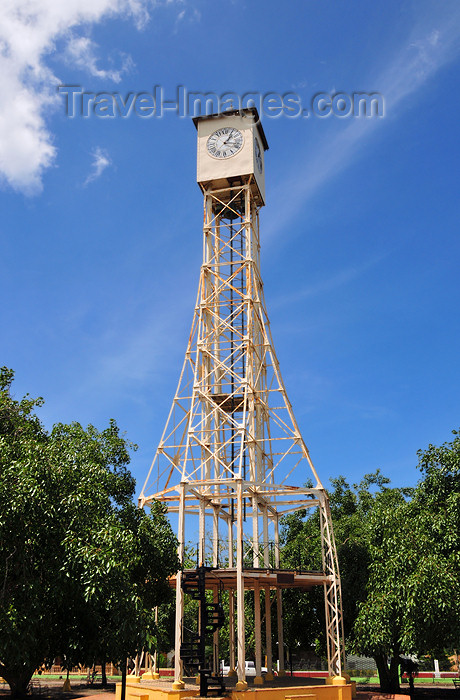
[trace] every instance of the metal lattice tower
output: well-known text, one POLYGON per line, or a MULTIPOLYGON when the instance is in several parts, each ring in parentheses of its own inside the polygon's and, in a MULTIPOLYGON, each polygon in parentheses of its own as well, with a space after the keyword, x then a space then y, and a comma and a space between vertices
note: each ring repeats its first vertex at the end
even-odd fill
MULTIPOLYGON (((264 199, 254 174, 232 178, 215 178, 201 185, 204 192, 203 259, 192 327, 182 370, 170 413, 139 501, 144 508, 155 498, 167 504, 169 512, 178 514, 179 555, 183 562, 187 535, 197 532, 197 566, 207 566, 206 587, 217 593, 217 585, 229 591, 230 667, 237 670, 240 687, 245 687, 244 589, 253 589, 255 612, 256 678, 261 680, 261 627, 260 590, 264 591, 266 630, 266 652, 269 675, 272 665, 271 603, 277 604, 279 668, 284 671, 282 616, 282 588, 293 587, 308 589, 318 584, 324 587, 329 675, 341 675, 343 667, 343 642, 339 571, 327 495, 316 472, 289 403, 274 348, 264 297, 260 269, 259 211, 264 199), (280 562, 279 524, 281 516, 305 508, 320 508, 323 571, 319 572, 283 571, 280 562), (312 479, 313 488, 292 486, 295 471, 297 483, 312 479), (237 626, 235 638, 235 601, 237 626)), ((172 582, 176 587, 176 687, 180 687, 183 670, 180 658, 184 596, 180 571, 172 582)), ((264 134, 252 109, 220 116, 224 123, 254 117, 251 128, 254 139, 264 134)), ((214 635, 214 671, 218 662, 218 631, 214 635)))

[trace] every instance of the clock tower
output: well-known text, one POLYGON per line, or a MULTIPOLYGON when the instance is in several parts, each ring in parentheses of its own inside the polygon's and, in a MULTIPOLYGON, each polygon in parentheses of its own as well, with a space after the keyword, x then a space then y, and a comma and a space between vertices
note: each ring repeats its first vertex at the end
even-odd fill
POLYGON ((254 604, 255 685, 273 680, 274 655, 277 651, 278 675, 284 676, 283 589, 307 590, 320 585, 324 592, 329 675, 341 677, 344 650, 339 570, 327 495, 311 459, 287 396, 271 334, 260 271, 259 209, 265 204, 265 156, 268 144, 256 109, 241 109, 193 119, 198 133, 197 179, 204 196, 203 255, 197 299, 184 363, 167 422, 139 499, 140 507, 146 507, 154 500, 161 500, 176 517, 180 559, 183 565, 171 582, 176 591, 175 666, 174 690, 183 688, 183 676, 199 672, 201 696, 211 687, 223 692, 224 679, 219 675, 219 629, 228 624, 229 675, 238 675, 237 690, 247 689, 245 591, 252 591, 254 604), (322 571, 314 571, 310 552, 299 552, 298 561, 283 560, 279 521, 288 513, 317 510, 322 552, 322 571), (192 630, 184 624, 185 596, 199 600, 197 626, 192 630), (228 619, 223 615, 223 598, 228 599, 228 619), (267 673, 262 678, 262 654, 266 657, 267 673), (276 618, 276 630, 272 630, 272 617, 276 618), (206 658, 212 648, 212 663, 206 658))

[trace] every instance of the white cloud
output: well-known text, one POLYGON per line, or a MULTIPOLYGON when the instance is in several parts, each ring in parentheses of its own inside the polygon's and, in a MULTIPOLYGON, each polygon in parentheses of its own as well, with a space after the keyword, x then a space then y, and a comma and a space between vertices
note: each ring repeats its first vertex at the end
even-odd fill
MULTIPOLYGON (((181 22, 187 21, 192 22, 199 22, 201 19, 201 13, 199 9, 192 7, 188 6, 181 10, 176 17, 175 28, 176 33, 181 22)), ((177 0, 181 5, 185 5, 185 0, 177 0)))
POLYGON ((117 70, 104 70, 98 67, 95 55, 95 45, 90 41, 75 35, 76 30, 84 25, 86 32, 89 25, 110 17, 131 18, 139 28, 148 21, 148 8, 155 0, 3 0, 0 4, 0 182, 9 184, 12 188, 30 194, 41 190, 43 171, 54 163, 56 151, 52 136, 47 127, 45 119, 48 112, 59 103, 56 86, 60 82, 47 65, 46 60, 53 50, 58 39, 70 37, 67 58, 73 57, 75 64, 81 66, 86 57, 86 66, 93 75, 118 81, 122 73, 129 68, 129 60, 125 57, 121 68, 117 70))
POLYGON ((97 45, 88 37, 83 37, 72 37, 67 44, 66 53, 66 58, 67 62, 80 68, 88 71, 91 76, 103 79, 107 79, 117 83, 121 82, 122 75, 130 70, 134 64, 130 56, 122 53, 120 55, 122 66, 118 70, 110 69, 102 69, 98 67, 98 60, 96 54, 97 45))
POLYGON ((92 151, 93 161, 91 165, 92 170, 86 179, 84 183, 84 187, 85 186, 100 177, 100 176, 105 169, 112 164, 109 156, 107 152, 103 148, 97 147, 92 151))

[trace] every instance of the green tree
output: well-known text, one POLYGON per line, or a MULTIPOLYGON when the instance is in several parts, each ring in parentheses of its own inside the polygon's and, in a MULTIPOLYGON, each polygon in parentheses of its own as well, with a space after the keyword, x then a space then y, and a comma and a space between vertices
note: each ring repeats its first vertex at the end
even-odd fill
POLYGON ((454 429, 452 441, 439 446, 430 445, 426 450, 418 452, 419 467, 424 477, 415 492, 414 503, 420 513, 421 531, 432 544, 431 552, 425 551, 427 558, 425 565, 437 580, 433 593, 437 598, 439 604, 435 612, 429 608, 422 609, 422 613, 430 620, 430 625, 423 633, 422 639, 425 644, 427 653, 436 652, 441 657, 445 647, 457 647, 460 636, 460 599, 458 595, 458 586, 460 578, 460 431, 454 429))
POLYGON ((144 647, 151 647, 155 642, 154 607, 170 597, 167 577, 178 569, 176 541, 161 505, 154 504, 149 515, 133 505, 134 481, 127 468, 131 444, 122 437, 114 420, 101 433, 91 425, 85 430, 77 422, 70 425, 57 424, 48 434, 34 412, 44 402, 26 397, 16 401, 11 395, 12 371, 2 367, 0 376, 0 673, 8 682, 15 697, 24 695, 34 670, 44 663, 50 664, 57 655, 64 657, 68 666, 78 663, 91 663, 96 660, 120 662, 144 647))
MULTIPOLYGON (((443 648, 457 644, 460 630, 459 600, 454 593, 459 581, 460 533, 460 490, 459 486, 460 440, 457 431, 453 442, 418 453, 423 478, 415 488, 392 488, 380 471, 365 476, 359 484, 350 485, 343 476, 333 480, 329 494, 342 583, 342 600, 347 650, 374 657, 378 670, 382 692, 396 692, 399 687, 400 655, 440 654, 443 648)), ((303 595, 306 604, 301 606, 293 591, 286 597, 285 616, 288 638, 291 644, 314 642, 317 652, 324 655, 324 616, 320 589, 303 595)), ((305 567, 320 568, 320 558, 317 514, 307 517, 304 511, 285 519, 283 534, 285 562, 295 567, 301 551, 305 567)))
POLYGON ((355 649, 373 656, 377 663, 382 691, 395 692, 399 686, 398 666, 400 654, 424 654, 442 652, 443 647, 457 644, 460 632, 460 602, 457 592, 460 570, 460 440, 458 431, 454 431, 454 440, 439 447, 430 445, 427 450, 418 452, 419 466, 424 477, 414 491, 412 499, 396 506, 382 503, 371 513, 368 523, 368 544, 371 561, 366 600, 360 604, 355 627, 355 649))
MULTIPOLYGON (((369 575, 370 557, 368 543, 367 525, 370 514, 380 503, 397 504, 403 502, 411 490, 390 488, 388 479, 378 470, 374 473, 365 475, 360 483, 351 486, 343 475, 330 480, 332 487, 329 491, 329 496, 342 584, 342 601, 345 636, 349 647, 353 639, 353 628, 360 603, 366 599, 366 588, 369 575)), ((283 602, 286 645, 294 649, 299 645, 303 647, 313 647, 318 655, 324 657, 326 653, 326 648, 323 589, 316 586, 311 592, 286 591, 283 595, 283 602)), ((295 568, 301 567, 305 570, 318 571, 322 569, 319 513, 303 510, 286 517, 283 522, 282 533, 282 552, 283 566, 295 568)))
MULTIPOLYGON (((324 619, 324 600, 322 587, 316 587, 307 592, 291 589, 283 590, 283 622, 284 642, 289 655, 299 647, 310 648, 321 656, 325 656, 324 619)), ((283 518, 281 532, 281 567, 286 568, 300 569, 312 571, 320 571, 322 566, 321 553, 320 526, 318 513, 311 514, 308 510, 301 510, 283 518)), ((276 611, 273 605, 272 616, 272 629, 276 629, 276 611)))

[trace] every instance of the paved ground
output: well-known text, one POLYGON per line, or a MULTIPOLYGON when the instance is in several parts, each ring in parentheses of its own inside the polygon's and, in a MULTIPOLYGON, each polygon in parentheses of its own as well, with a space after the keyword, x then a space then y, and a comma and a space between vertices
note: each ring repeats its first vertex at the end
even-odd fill
MULTIPOLYGON (((460 699, 460 694, 454 687, 452 681, 451 683, 441 686, 428 683, 422 686, 417 684, 414 691, 413 700, 451 700, 460 699)), ((379 690, 379 686, 357 686, 357 700, 372 700, 389 699, 409 698, 409 688, 405 686, 402 687, 398 695, 382 695, 379 690)))
MULTIPOLYGON (((32 698, 47 700, 76 700, 80 698, 87 700, 115 700, 115 684, 110 683, 107 689, 103 689, 100 684, 96 684, 92 687, 83 682, 72 683, 72 688, 69 693, 62 690, 63 680, 49 680, 44 677, 34 686, 32 698)), ((460 699, 460 692, 455 690, 452 683, 447 682, 445 686, 434 685, 429 683, 423 686, 417 685, 415 689, 414 700, 451 700, 460 699)), ((377 686, 362 685, 357 687, 357 700, 397 700, 410 697, 408 687, 402 687, 398 696, 382 695, 377 686)), ((314 679, 284 678, 275 680, 272 686, 279 686, 292 687, 306 685, 305 680, 311 680, 313 685, 318 682, 314 679)), ((164 688, 170 688, 173 680, 165 678, 160 681, 145 682, 146 684, 164 688)), ((9 691, 5 685, 0 691, 0 699, 9 697, 9 691)), ((187 679, 186 687, 196 688, 195 679, 187 679)))
MULTIPOLYGON (((85 698, 85 700, 92 698, 99 700, 114 700, 115 696, 115 683, 110 683, 107 689, 103 689, 100 685, 89 686, 84 682, 71 683, 71 692, 63 692, 63 686, 64 680, 47 679, 46 677, 42 677, 39 681, 34 681, 32 686, 30 698, 41 699, 45 700, 48 698, 51 700, 77 700, 77 698, 85 698)), ((0 698, 7 698, 10 694, 8 686, 4 685, 0 690, 0 698)))

